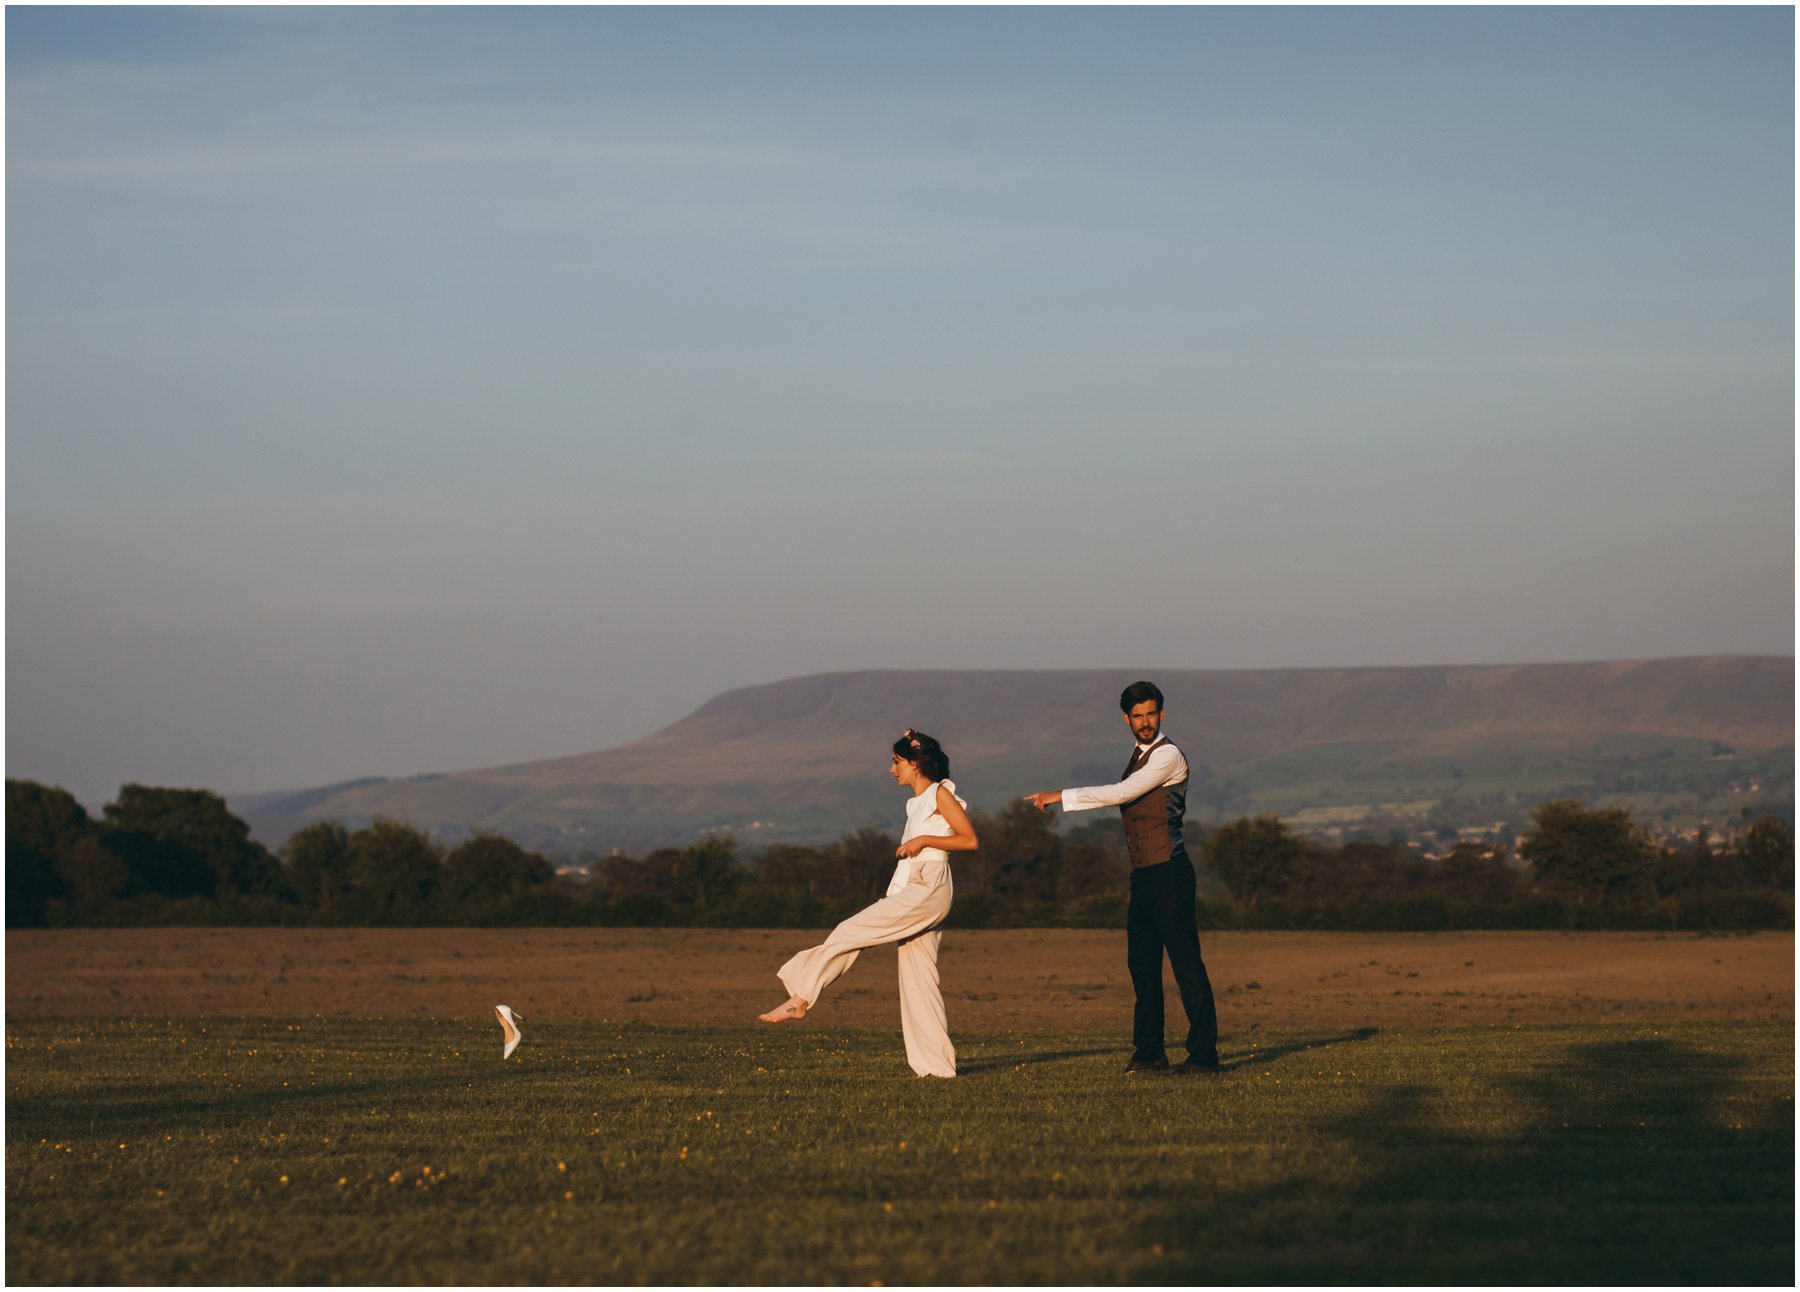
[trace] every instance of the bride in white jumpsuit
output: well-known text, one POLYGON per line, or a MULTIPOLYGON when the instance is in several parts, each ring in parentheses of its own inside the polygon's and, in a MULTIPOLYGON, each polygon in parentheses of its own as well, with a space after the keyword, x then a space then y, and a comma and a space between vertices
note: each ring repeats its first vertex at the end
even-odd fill
POLYGON ((941 923, 950 910, 953 890, 948 852, 973 850, 979 845, 953 781, 948 779, 948 760, 935 739, 908 729, 895 745, 890 770, 897 783, 912 790, 896 870, 883 898, 838 925, 822 944, 796 954, 777 971, 791 998, 759 1019, 773 1023, 803 1019, 825 987, 850 968, 863 948, 896 942, 903 1036, 909 1065, 920 1076, 955 1077, 955 1054, 948 1032, 937 967, 941 923))

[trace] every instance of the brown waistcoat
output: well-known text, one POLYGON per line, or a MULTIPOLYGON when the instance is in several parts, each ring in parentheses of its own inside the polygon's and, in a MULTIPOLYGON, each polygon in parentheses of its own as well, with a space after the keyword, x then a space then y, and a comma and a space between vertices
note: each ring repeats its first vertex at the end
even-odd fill
MULTIPOLYGON (((1185 779, 1180 782, 1159 786, 1120 807, 1131 866, 1141 868, 1164 863, 1184 848, 1181 829, 1184 813, 1187 783, 1185 779)), ((1166 737, 1159 739, 1148 748, 1135 750, 1122 778, 1128 777, 1141 768, 1155 749, 1169 742, 1166 737)))

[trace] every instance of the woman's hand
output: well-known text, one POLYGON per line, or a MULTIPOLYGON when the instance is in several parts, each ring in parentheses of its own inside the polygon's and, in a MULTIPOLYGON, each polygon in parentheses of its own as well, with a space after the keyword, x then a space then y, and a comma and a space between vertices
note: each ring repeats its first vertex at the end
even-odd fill
POLYGON ((926 844, 922 837, 906 841, 899 845, 896 851, 897 858, 906 859, 914 857, 923 850, 926 844))

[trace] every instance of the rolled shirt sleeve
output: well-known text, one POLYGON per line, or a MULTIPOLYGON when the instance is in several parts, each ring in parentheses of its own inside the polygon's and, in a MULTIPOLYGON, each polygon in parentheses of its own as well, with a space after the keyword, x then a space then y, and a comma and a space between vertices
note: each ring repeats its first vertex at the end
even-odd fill
POLYGON ((1164 744, 1153 751, 1143 767, 1117 783, 1101 786, 1066 789, 1062 791, 1062 806, 1065 812, 1086 810, 1128 803, 1163 785, 1185 781, 1188 777, 1188 765, 1180 750, 1172 744, 1164 744))

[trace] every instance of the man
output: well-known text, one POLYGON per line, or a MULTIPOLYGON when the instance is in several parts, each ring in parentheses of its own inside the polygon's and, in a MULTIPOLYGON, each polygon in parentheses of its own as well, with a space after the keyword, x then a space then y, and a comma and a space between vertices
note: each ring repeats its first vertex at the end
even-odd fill
POLYGON ((1035 793, 1025 799, 1044 812, 1058 804, 1067 812, 1119 805, 1132 869, 1127 921, 1128 965, 1135 991, 1133 1053, 1125 1072, 1169 1070, 1164 1041, 1163 954, 1168 956, 1189 1022, 1186 1061, 1171 1071, 1188 1076, 1219 1073, 1215 1001, 1201 956, 1195 916, 1196 876, 1181 834, 1189 770, 1183 753, 1161 733, 1164 695, 1152 682, 1137 681, 1123 691, 1119 704, 1138 745, 1120 781, 1111 785, 1035 793))

